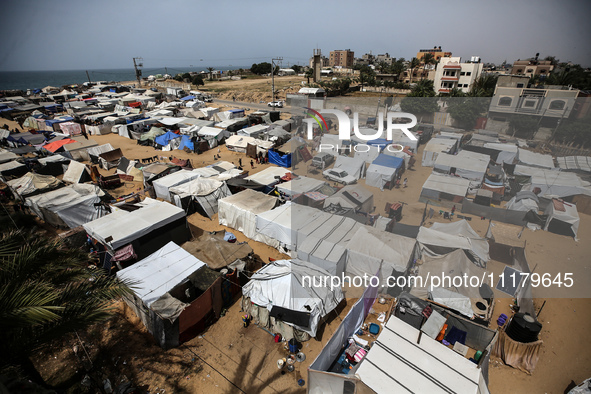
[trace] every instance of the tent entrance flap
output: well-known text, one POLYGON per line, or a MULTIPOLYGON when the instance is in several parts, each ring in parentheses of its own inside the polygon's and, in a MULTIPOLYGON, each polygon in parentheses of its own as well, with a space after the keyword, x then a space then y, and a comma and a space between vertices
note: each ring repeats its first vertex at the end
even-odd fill
POLYGON ((285 322, 290 323, 305 328, 310 328, 310 320, 311 314, 307 312, 296 311, 281 307, 277 306, 273 306, 270 312, 270 316, 276 318, 285 322))

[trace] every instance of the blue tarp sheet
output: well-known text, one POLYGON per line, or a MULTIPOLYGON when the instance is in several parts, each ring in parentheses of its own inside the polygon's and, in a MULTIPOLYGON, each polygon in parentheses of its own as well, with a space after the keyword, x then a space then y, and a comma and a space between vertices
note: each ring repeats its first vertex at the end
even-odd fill
POLYGON ((53 124, 67 122, 73 120, 73 118, 71 117, 63 117, 65 118, 53 119, 49 119, 45 121, 45 124, 48 126, 52 126, 53 124))
POLYGON ((233 109, 228 111, 231 113, 242 113, 245 111, 241 109, 233 109))
POLYGON ((371 163, 374 164, 379 165, 384 167, 395 168, 397 169, 402 167, 404 162, 404 159, 397 157, 392 156, 383 154, 381 154, 371 163))
POLYGON ((371 140, 366 142, 367 145, 376 146, 378 146, 380 151, 384 149, 385 147, 386 146, 392 144, 392 141, 386 139, 380 138, 378 139, 371 140))
POLYGON ((189 96, 186 96, 180 99, 180 100, 185 101, 194 100, 195 98, 195 96, 191 95, 187 95, 189 96))
POLYGON ((192 151, 194 151, 194 144, 191 140, 189 136, 185 135, 183 135, 181 141, 181 143, 179 147, 179 150, 183 150, 185 147, 191 150, 192 151))
POLYGON ((179 138, 182 136, 169 131, 168 132, 155 138, 155 142, 160 145, 164 146, 168 145, 171 140, 174 139, 179 138))
POLYGON ((273 164, 287 168, 291 167, 291 153, 286 155, 282 156, 276 152, 270 150, 268 153, 269 163, 273 164))

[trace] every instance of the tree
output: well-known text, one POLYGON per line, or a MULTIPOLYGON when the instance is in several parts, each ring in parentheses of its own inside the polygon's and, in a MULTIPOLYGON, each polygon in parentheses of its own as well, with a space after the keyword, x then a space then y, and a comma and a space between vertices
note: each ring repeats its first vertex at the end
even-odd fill
POLYGON ((107 276, 97 269, 93 270, 88 269, 89 256, 82 251, 65 249, 59 241, 14 231, 0 235, 0 331, 2 335, 0 339, 0 367, 4 368, 10 365, 18 365, 29 378, 39 384, 45 385, 40 375, 29 358, 34 351, 43 345, 70 332, 85 328, 94 323, 102 321, 111 316, 113 310, 111 306, 114 299, 130 293, 129 283, 120 282, 116 278, 107 276))
POLYGON ((183 73, 182 75, 182 79, 183 81, 187 81, 191 80, 191 74, 189 73, 183 73))
POLYGON ((375 85, 375 77, 376 73, 375 72, 372 68, 367 65, 362 65, 359 69, 360 72, 358 80, 361 86, 359 90, 363 91, 363 85, 366 84, 369 86, 371 86, 375 85))
POLYGON ((406 68, 404 58, 402 58, 393 63, 393 64, 391 68, 392 73, 397 75, 397 76, 399 80, 406 68))
POLYGON ((182 74, 179 73, 178 75, 177 73, 173 79, 179 82, 182 82, 183 78, 182 74))
POLYGON ((420 64, 420 61, 415 57, 413 57, 410 63, 410 67, 411 71, 410 76, 410 82, 412 83, 413 74, 414 74, 416 68, 418 68, 420 64))
POLYGON ((197 86, 201 86, 205 85, 203 79, 204 78, 200 75, 195 75, 192 80, 192 84, 197 86))
POLYGON ((212 74, 215 69, 212 67, 207 67, 208 72, 209 76, 209 79, 210 81, 213 80, 213 76, 212 75, 214 74, 212 74))
POLYGON ((494 92, 498 78, 498 75, 495 75, 486 73, 482 73, 474 82, 471 87, 470 91, 468 95, 474 97, 492 97, 494 94, 494 92))
POLYGON ((296 74, 300 74, 302 70, 302 67, 298 65, 293 65, 292 68, 296 74))
POLYGON ((414 86, 412 90, 401 102, 401 109, 405 112, 416 114, 430 114, 439 110, 439 108, 433 85, 433 81, 429 80, 421 80, 414 86))
POLYGON ((263 63, 256 64, 256 63, 251 66, 251 72, 258 75, 269 74, 272 72, 272 67, 271 63, 265 62, 261 62, 263 63))
POLYGON ((534 117, 529 115, 521 114, 517 114, 512 117, 509 123, 509 127, 512 132, 512 136, 518 135, 518 137, 529 138, 535 134, 537 130, 538 124, 538 120, 534 117))
POLYGON ((453 89, 450 93, 451 97, 446 99, 447 105, 447 111, 460 127, 467 130, 472 130, 476 125, 477 119, 487 113, 490 103, 490 98, 468 97, 461 90, 453 89))
POLYGON ((308 68, 305 73, 305 77, 307 78, 307 83, 309 86, 310 82, 310 78, 312 78, 314 74, 314 73, 313 69, 309 68, 308 68))
POLYGON ((591 114, 581 119, 563 119, 560 124, 556 127, 555 132, 552 137, 552 140, 563 144, 570 144, 579 146, 582 148, 588 148, 591 144, 591 127, 589 126, 591 123, 591 114))

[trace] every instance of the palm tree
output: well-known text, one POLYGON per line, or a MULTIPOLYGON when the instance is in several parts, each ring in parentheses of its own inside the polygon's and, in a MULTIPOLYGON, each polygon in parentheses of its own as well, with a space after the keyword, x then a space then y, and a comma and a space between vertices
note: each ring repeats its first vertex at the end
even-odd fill
POLYGON ((482 73, 474 82, 471 87, 469 94, 469 96, 476 97, 492 97, 495 89, 498 78, 498 76, 496 75, 486 73, 482 73))
POLYGON ((12 365, 20 367, 23 373, 36 383, 44 385, 44 381, 29 358, 34 351, 43 345, 70 332, 85 328, 94 323, 104 320, 113 314, 112 301, 131 292, 129 287, 132 283, 124 283, 105 275, 100 271, 86 268, 91 256, 79 250, 68 250, 58 241, 14 231, 0 235, 0 331, 2 335, 0 339, 0 352, 3 356, 0 362, 0 369, 12 365))
POLYGON ((305 73, 305 77, 307 78, 307 83, 309 86, 310 82, 310 78, 312 78, 314 74, 314 72, 312 68, 308 68, 305 73))
POLYGON ((415 57, 413 57, 410 63, 410 67, 411 71, 410 76, 410 83, 412 83, 413 74, 414 74, 416 68, 420 65, 420 61, 415 57))
POLYGON ((214 79, 212 77, 212 72, 216 69, 212 67, 207 67, 208 72, 209 76, 209 80, 210 80, 214 79))

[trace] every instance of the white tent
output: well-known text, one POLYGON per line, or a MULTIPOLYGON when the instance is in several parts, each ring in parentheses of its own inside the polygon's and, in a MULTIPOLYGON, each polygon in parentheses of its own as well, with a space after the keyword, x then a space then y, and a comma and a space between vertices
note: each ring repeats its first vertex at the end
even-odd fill
POLYGON ((568 156, 564 157, 557 157, 556 159, 559 167, 564 170, 576 170, 588 172, 591 172, 591 157, 587 156, 568 156))
POLYGON ((428 167, 432 167, 440 153, 448 153, 452 154, 455 153, 458 143, 456 139, 444 138, 432 138, 426 145, 423 150, 422 162, 422 166, 428 167))
POLYGON ((146 235, 167 225, 185 218, 186 216, 183 210, 171 204, 148 198, 143 201, 135 205, 141 208, 130 212, 122 209, 117 209, 112 213, 101 218, 85 224, 83 227, 90 236, 108 247, 112 252, 146 235))
POLYGON ((247 136, 255 138, 260 139, 267 130, 268 130, 269 126, 260 124, 261 125, 256 125, 249 127, 244 128, 238 131, 236 135, 243 136, 247 136))
POLYGON ((519 147, 517 157, 519 163, 530 166, 534 167, 538 167, 551 169, 555 168, 553 160, 551 155, 542 154, 533 152, 520 148, 519 147))
POLYGON ((257 146, 257 152, 265 152, 272 148, 274 144, 272 141, 263 141, 252 137, 235 135, 227 138, 225 144, 229 150, 238 152, 242 153, 246 153, 246 151, 248 144, 255 145, 257 146))
POLYGON ((347 254, 346 273, 350 275, 359 276, 363 277, 364 275, 371 276, 376 275, 381 269, 381 276, 382 292, 388 292, 387 281, 387 277, 394 276, 404 275, 412 262, 415 255, 415 247, 416 241, 413 239, 383 231, 367 226, 362 226, 357 231, 350 241, 346 244, 347 254))
POLYGON ((512 198, 506 204, 505 208, 509 210, 524 211, 526 212, 532 210, 538 213, 539 207, 539 200, 537 196, 533 192, 529 191, 520 191, 512 198))
POLYGON ((506 163, 512 165, 517 156, 518 148, 515 144, 491 143, 485 143, 484 146, 485 148, 492 149, 499 151, 496 162, 498 164, 506 163))
POLYGON ((364 178, 366 171, 366 164, 364 160, 357 158, 353 158, 339 155, 336 159, 333 169, 338 169, 347 172, 348 175, 352 176, 357 179, 364 178))
POLYGON ((371 212, 373 208, 374 198, 373 193, 359 185, 347 185, 338 191, 338 192, 324 200, 324 208, 325 208, 332 204, 338 204, 343 208, 359 210, 363 212, 371 212))
POLYGON ((191 200, 200 207, 200 211, 210 218, 218 212, 218 200, 232 195, 225 182, 213 179, 200 177, 173 187, 168 188, 173 202, 177 206, 187 210, 191 200))
POLYGON ((33 194, 38 194, 59 187, 62 183, 60 180, 50 175, 43 175, 30 172, 19 178, 11 180, 6 182, 15 195, 15 197, 19 197, 24 198, 33 194))
POLYGON ((247 177, 244 179, 256 182, 260 184, 268 186, 272 186, 278 183, 280 178, 291 172, 289 169, 281 167, 276 167, 272 166, 274 167, 269 167, 261 171, 247 177))
POLYGON ((205 126, 200 128, 197 134, 201 137, 208 141, 209 147, 210 149, 215 147, 221 143, 223 139, 229 136, 229 133, 225 130, 213 127, 205 126))
POLYGON ((577 236, 580 219, 575 204, 568 203, 561 200, 553 199, 551 203, 547 207, 544 214, 549 216, 544 226, 544 230, 572 236, 577 240, 577 236))
POLYGON ((201 176, 199 172, 183 170, 175 172, 153 181, 152 182, 156 196, 156 197, 161 198, 171 203, 171 197, 170 188, 177 186, 190 181, 201 176))
POLYGON ((413 134, 416 138, 417 136, 416 140, 412 140, 403 132, 399 130, 394 130, 392 133, 392 140, 391 138, 392 143, 401 145, 404 147, 409 147, 413 153, 416 153, 418 148, 419 143, 419 139, 415 132, 413 134))
POLYGON ((19 158, 19 156, 7 150, 1 149, 0 150, 0 164, 3 163, 9 162, 13 160, 15 160, 19 158))
POLYGON ((354 158, 357 160, 362 160, 366 163, 370 164, 379 156, 381 151, 381 147, 370 145, 366 145, 363 149, 359 148, 355 151, 354 158))
POLYGON ((434 172, 450 174, 453 169, 455 169, 454 173, 459 177, 480 183, 483 181, 490 159, 488 155, 463 150, 455 155, 445 154, 439 154, 436 159, 433 168, 434 172))
MULTIPOLYGON (((271 317, 275 316, 275 319, 259 319, 254 322, 266 327, 279 326, 283 323, 315 337, 321 319, 337 307, 344 297, 340 288, 331 289, 329 281, 324 283, 324 286, 317 286, 318 278, 315 283, 307 280, 316 277, 325 278, 329 273, 309 263, 297 260, 279 260, 268 264, 251 276, 250 280, 243 288, 243 305, 252 306, 252 303, 260 308, 265 308, 271 317), (299 321, 299 325, 292 322, 299 321)), ((256 315, 261 316, 259 311, 256 315)))
POLYGON ((391 317, 386 324, 380 335, 354 374, 373 392, 378 394, 403 392, 418 393, 462 393, 485 394, 489 393, 486 383, 477 365, 461 355, 449 349, 427 335, 422 335, 421 340, 417 343, 419 331, 412 326, 396 317, 391 317))
POLYGON ((265 236, 256 232, 256 215, 273 209, 277 204, 278 198, 248 189, 245 189, 239 193, 229 196, 218 201, 218 214, 219 224, 241 231, 244 235, 251 239, 267 243, 265 240, 265 236))
POLYGON ((79 183, 84 182, 85 174, 89 175, 88 170, 85 164, 72 160, 69 164, 67 169, 63 176, 63 180, 67 182, 74 183, 79 183))
POLYGON ((282 194, 290 198, 296 195, 301 194, 308 192, 312 192, 317 190, 324 186, 326 182, 317 179, 301 176, 297 178, 287 182, 281 183, 276 186, 277 191, 282 194))
POLYGON ((431 228, 420 227, 417 239, 421 247, 421 251, 423 255, 436 256, 447 253, 454 249, 462 249, 468 252, 476 258, 482 260, 482 267, 490 260, 489 253, 489 245, 487 240, 479 236, 470 226, 466 220, 459 220, 461 221, 446 223, 434 223, 431 228), (445 252, 441 253, 442 249, 445 252))
POLYGON ((55 226, 74 228, 102 217, 107 214, 106 210, 100 207, 94 206, 102 200, 99 198, 105 195, 103 191, 97 186, 86 184, 75 184, 42 194, 26 198, 25 203, 37 216, 46 222, 55 226))
POLYGON ((205 118, 208 119, 210 119, 215 113, 219 112, 219 108, 205 107, 206 108, 201 108, 200 110, 205 118))
POLYGON ((468 191, 470 185, 470 181, 462 178, 444 175, 439 175, 433 173, 427 179, 422 188, 419 200, 421 202, 428 202, 439 205, 447 201, 447 204, 461 204, 468 191))
POLYGON ((521 190, 528 191, 533 191, 537 186, 541 191, 538 196, 545 197, 557 197, 561 198, 580 194, 591 195, 591 188, 588 183, 583 182, 579 176, 572 172, 568 172, 531 167, 520 165, 515 165, 514 175, 522 175, 531 177, 530 182, 523 186, 521 190))
POLYGON ((230 119, 215 123, 215 127, 223 129, 227 129, 232 126, 239 123, 248 121, 247 120, 247 118, 233 118, 235 119, 230 119))

